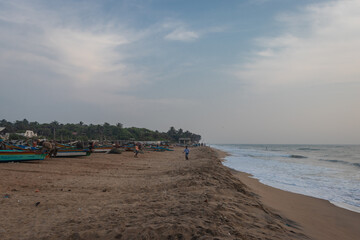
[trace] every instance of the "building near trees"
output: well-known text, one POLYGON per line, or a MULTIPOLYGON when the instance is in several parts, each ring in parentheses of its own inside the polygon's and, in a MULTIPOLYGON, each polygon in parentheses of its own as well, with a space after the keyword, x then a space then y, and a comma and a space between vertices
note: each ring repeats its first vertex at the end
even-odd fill
POLYGON ((37 134, 35 133, 31 130, 26 130, 25 133, 16 133, 19 135, 29 138, 37 137, 37 134))

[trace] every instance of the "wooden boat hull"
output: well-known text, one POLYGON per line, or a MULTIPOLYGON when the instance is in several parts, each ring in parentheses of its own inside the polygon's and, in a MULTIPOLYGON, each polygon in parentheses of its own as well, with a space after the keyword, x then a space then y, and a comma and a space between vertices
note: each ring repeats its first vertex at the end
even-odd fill
POLYGON ((102 147, 96 148, 96 147, 91 151, 94 153, 109 153, 111 151, 112 147, 102 147))
POLYGON ((57 152, 56 157, 75 157, 88 156, 90 155, 90 151, 86 150, 73 150, 59 149, 57 152))
POLYGON ((8 150, 0 150, 0 162, 4 162, 23 161, 44 160, 46 156, 47 155, 40 152, 28 151, 8 150))

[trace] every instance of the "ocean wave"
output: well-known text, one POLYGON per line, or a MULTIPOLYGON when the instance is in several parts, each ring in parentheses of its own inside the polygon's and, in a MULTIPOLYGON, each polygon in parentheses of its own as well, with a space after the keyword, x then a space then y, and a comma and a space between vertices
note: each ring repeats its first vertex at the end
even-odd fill
POLYGON ((268 185, 284 190, 324 199, 333 203, 344 204, 339 207, 350 208, 351 206, 360 207, 359 177, 360 165, 360 146, 344 146, 341 148, 336 148, 332 145, 326 146, 304 145, 300 146, 284 145, 268 146, 268 148, 259 145, 249 146, 239 145, 229 146, 225 145, 218 147, 226 150, 233 154, 225 159, 228 159, 224 164, 234 169, 251 174, 261 182, 268 185), (313 151, 309 149, 321 149, 318 151, 313 151), (299 156, 306 157, 308 158, 299 158, 299 156), (299 148, 307 149, 302 151, 299 148))
POLYGON ((283 154, 278 154, 265 152, 253 152, 251 153, 242 153, 242 156, 246 157, 255 158, 266 158, 270 157, 271 158, 278 157, 289 158, 308 158, 308 157, 301 155, 294 155, 296 154, 291 155, 283 154))
POLYGON ((333 160, 329 159, 331 160, 325 159, 320 159, 320 161, 324 161, 328 162, 337 163, 348 165, 352 165, 356 167, 359 167, 360 169, 360 163, 353 163, 341 160, 333 160))
POLYGON ((339 163, 348 164, 350 163, 345 161, 339 160, 334 160, 320 159, 320 161, 324 161, 328 162, 339 163))
POLYGON ((293 158, 308 158, 306 156, 298 155, 291 155, 288 157, 293 158))
POLYGON ((351 164, 360 168, 360 163, 353 163, 351 164))
POLYGON ((229 152, 231 153, 235 153, 236 155, 240 155, 244 157, 257 158, 263 159, 264 158, 289 157, 289 155, 280 153, 280 152, 267 151, 256 149, 239 149, 238 151, 234 151, 230 150, 229 152))
POLYGON ((321 149, 311 148, 298 148, 298 150, 309 151, 318 151, 321 149))

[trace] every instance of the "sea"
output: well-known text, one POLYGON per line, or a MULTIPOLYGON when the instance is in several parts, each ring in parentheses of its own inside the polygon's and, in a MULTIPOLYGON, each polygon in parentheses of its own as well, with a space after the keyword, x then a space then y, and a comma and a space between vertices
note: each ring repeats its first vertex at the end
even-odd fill
POLYGON ((327 200, 339 207, 360 213, 360 145, 257 145, 231 144, 221 145, 219 144, 210 146, 230 154, 225 160, 224 165, 233 169, 251 174, 251 175, 262 183, 279 189, 327 200))

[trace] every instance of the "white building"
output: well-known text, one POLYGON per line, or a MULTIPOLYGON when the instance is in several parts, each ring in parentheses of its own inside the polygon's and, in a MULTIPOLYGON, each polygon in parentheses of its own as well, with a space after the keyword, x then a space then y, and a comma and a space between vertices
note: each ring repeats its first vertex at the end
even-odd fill
POLYGON ((37 134, 30 130, 26 130, 25 134, 24 135, 24 136, 29 138, 36 137, 37 137, 37 134))
POLYGON ((17 134, 28 138, 37 137, 37 134, 35 133, 31 130, 26 130, 25 133, 19 133, 17 134))

